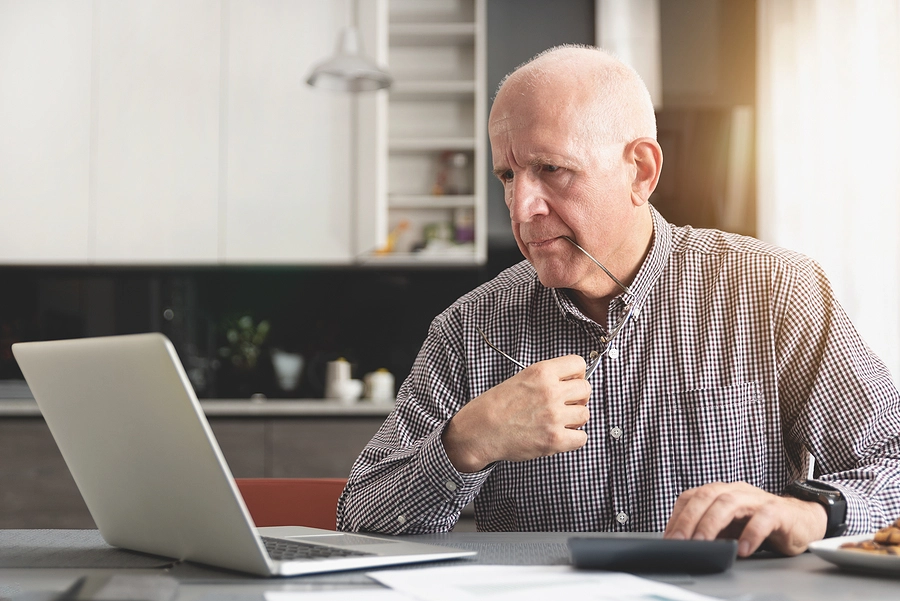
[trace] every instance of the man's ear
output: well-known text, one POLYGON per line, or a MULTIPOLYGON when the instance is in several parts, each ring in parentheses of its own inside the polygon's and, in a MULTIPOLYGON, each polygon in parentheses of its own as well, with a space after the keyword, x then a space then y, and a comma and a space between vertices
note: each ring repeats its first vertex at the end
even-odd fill
POLYGON ((630 142, 626 149, 626 156, 632 161, 635 168, 632 186, 632 202, 637 206, 645 204, 658 184, 663 162, 662 149, 654 138, 644 137, 630 142))

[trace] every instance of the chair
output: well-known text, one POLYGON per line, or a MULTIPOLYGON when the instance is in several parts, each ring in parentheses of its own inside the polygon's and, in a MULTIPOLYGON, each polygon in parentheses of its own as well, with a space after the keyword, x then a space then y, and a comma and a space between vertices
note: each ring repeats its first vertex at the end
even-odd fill
POLYGON ((274 526, 307 526, 332 530, 336 530, 336 516, 337 502, 347 481, 342 478, 236 478, 235 480, 247 507, 257 527, 274 526))

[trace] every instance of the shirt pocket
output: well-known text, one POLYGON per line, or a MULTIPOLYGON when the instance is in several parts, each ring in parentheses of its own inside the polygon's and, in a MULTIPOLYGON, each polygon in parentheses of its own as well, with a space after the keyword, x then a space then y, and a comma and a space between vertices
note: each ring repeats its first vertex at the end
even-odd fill
POLYGON ((765 474, 765 410, 759 384, 754 381, 728 387, 691 390, 669 394, 667 406, 671 421, 672 451, 679 487, 682 491, 709 483, 742 481, 760 487, 765 474))

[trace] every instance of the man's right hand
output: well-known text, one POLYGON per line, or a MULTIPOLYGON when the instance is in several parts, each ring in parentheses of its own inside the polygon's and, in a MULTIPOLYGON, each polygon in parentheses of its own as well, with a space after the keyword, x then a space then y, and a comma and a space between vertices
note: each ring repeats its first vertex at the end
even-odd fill
POLYGON ((442 440, 449 459, 459 472, 475 472, 481 470, 494 461, 523 461, 581 448, 586 442, 586 433, 578 429, 589 420, 587 404, 591 391, 591 384, 584 379, 585 361, 578 355, 569 355, 534 364, 467 403, 451 420, 444 431, 442 440))

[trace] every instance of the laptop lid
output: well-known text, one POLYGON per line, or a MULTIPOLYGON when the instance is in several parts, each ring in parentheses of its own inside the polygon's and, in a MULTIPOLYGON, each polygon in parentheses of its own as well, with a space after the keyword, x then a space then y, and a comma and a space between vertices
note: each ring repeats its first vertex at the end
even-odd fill
MULTIPOLYGON (((13 344, 13 353, 65 461, 104 540, 114 546, 263 575, 310 573, 457 557, 473 553, 446 548, 421 545, 370 544, 366 550, 377 552, 372 556, 299 562, 276 562, 269 558, 174 348, 164 334, 144 334, 13 344)), ((310 540, 338 539, 334 532, 321 530, 331 536, 310 540)), ((302 528, 300 534, 317 534, 314 529, 302 528)), ((289 530, 281 529, 277 532, 289 537, 289 530)))

